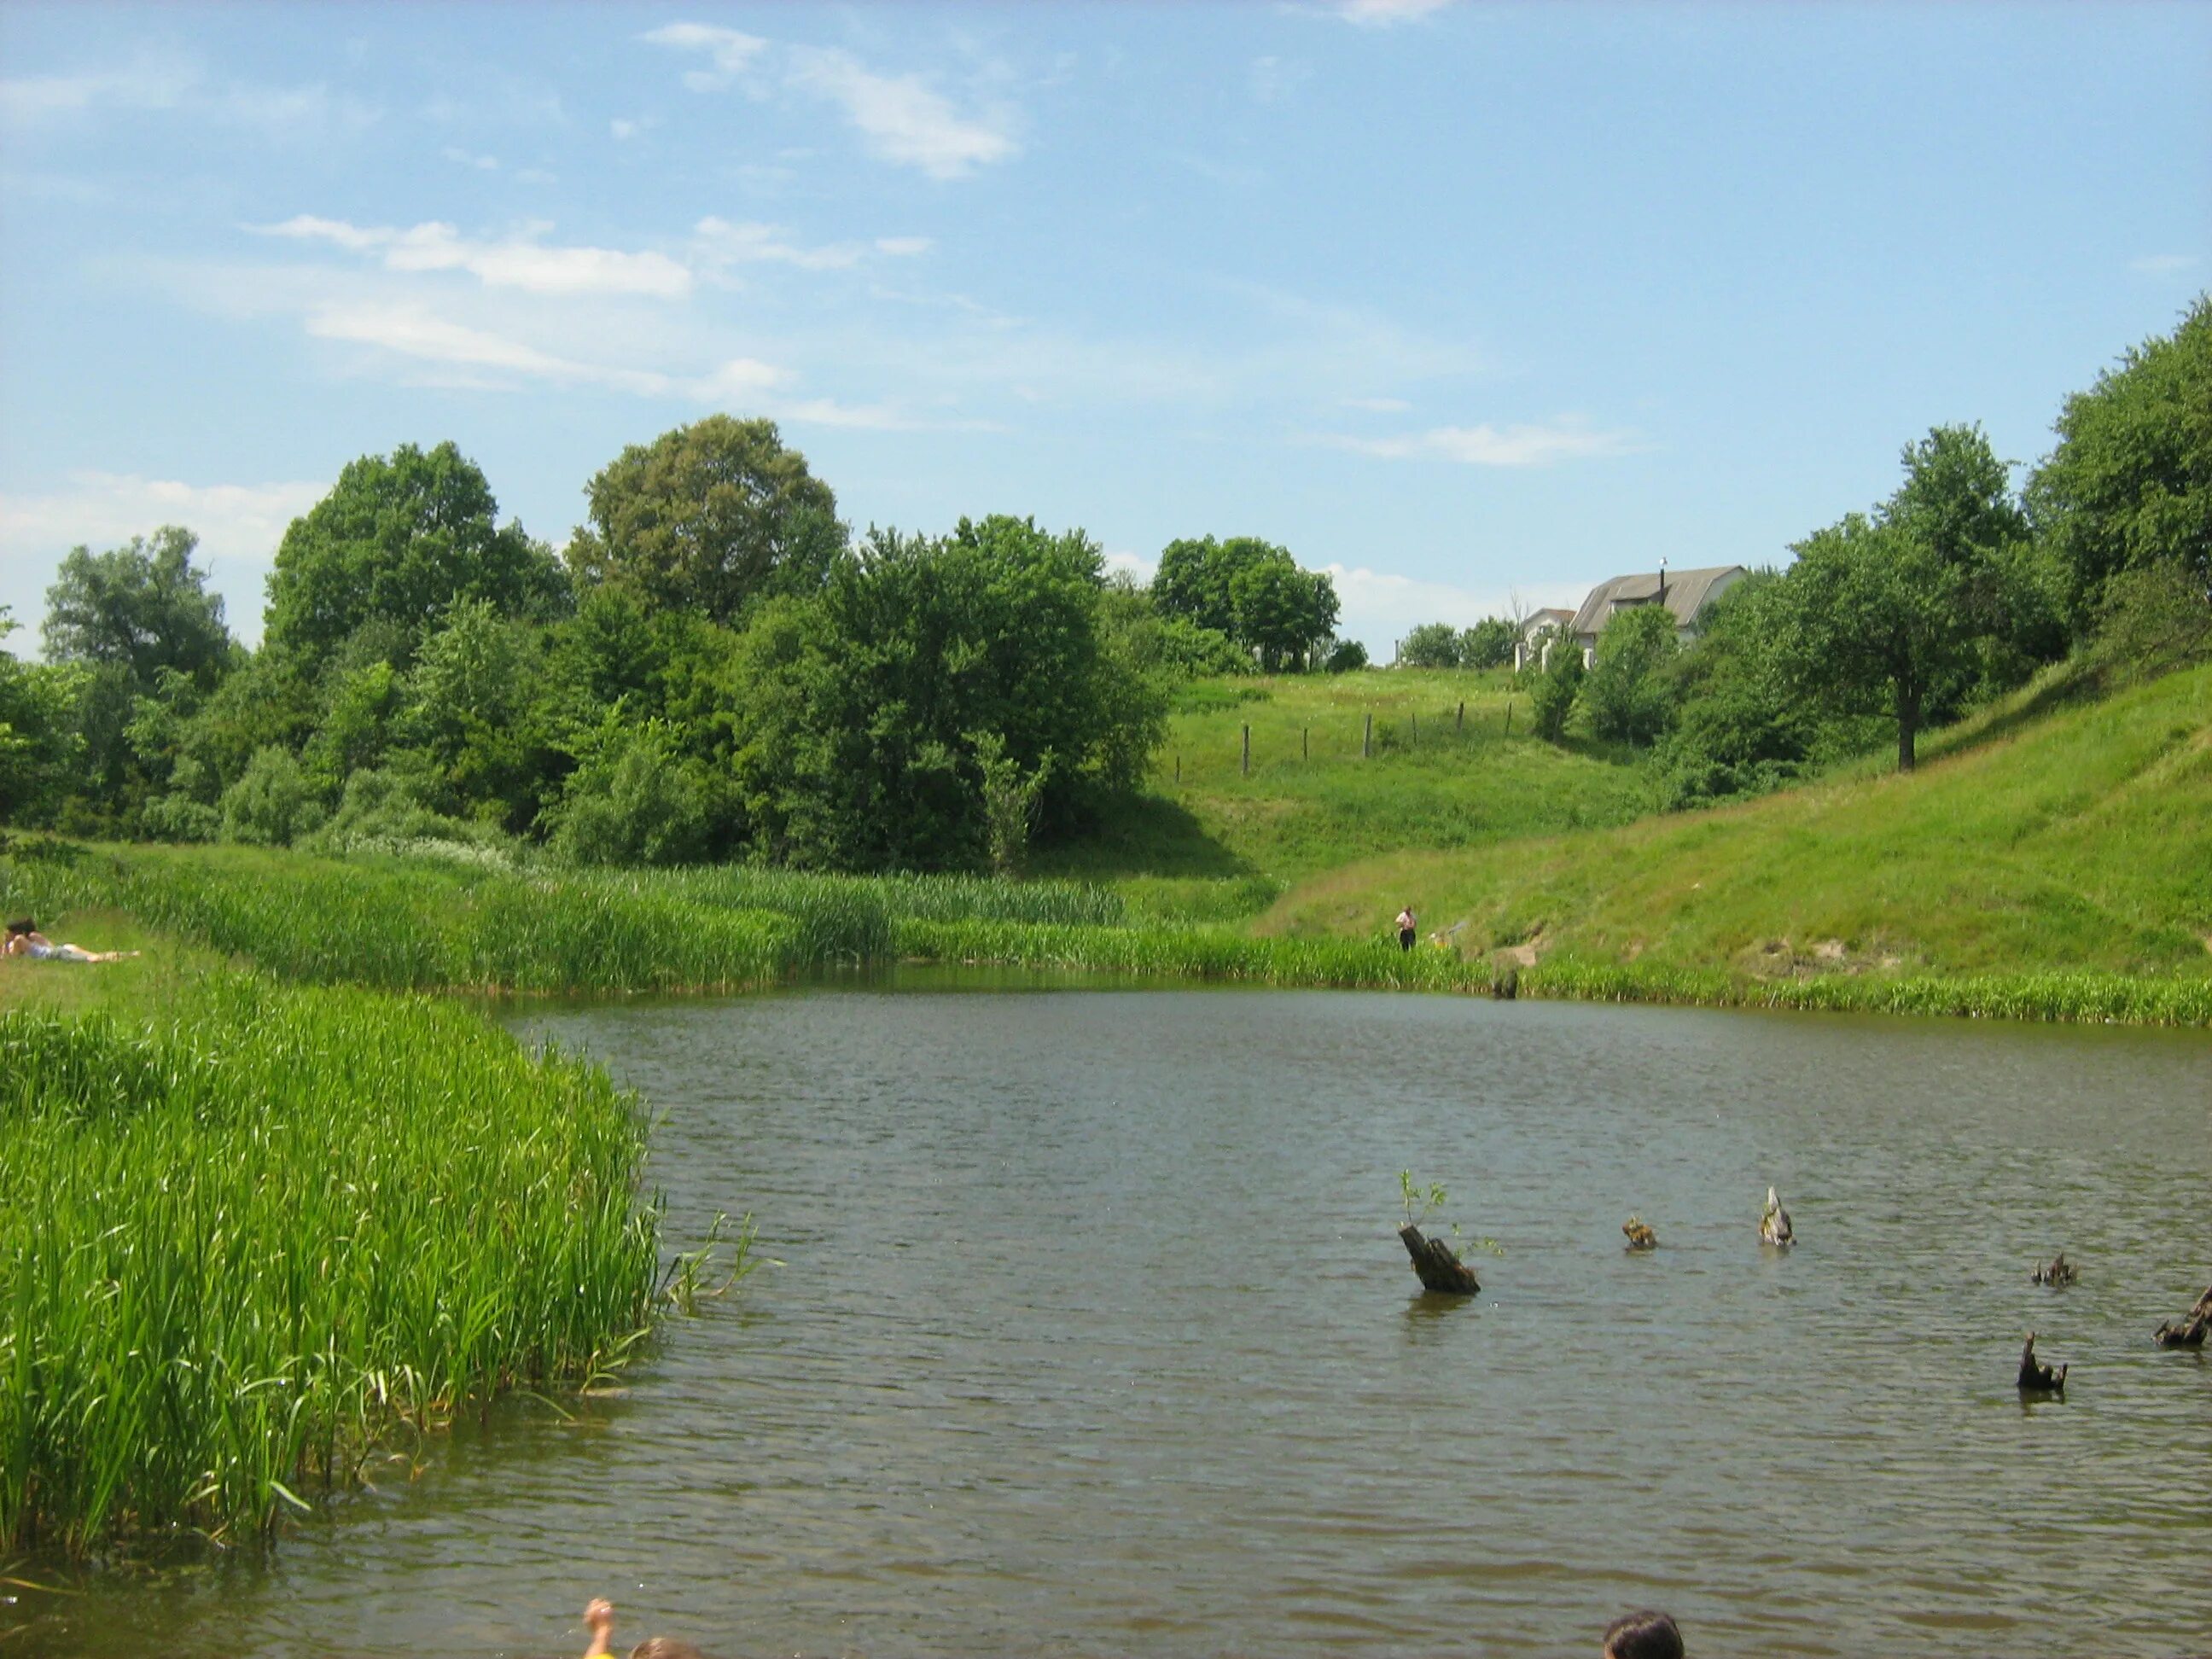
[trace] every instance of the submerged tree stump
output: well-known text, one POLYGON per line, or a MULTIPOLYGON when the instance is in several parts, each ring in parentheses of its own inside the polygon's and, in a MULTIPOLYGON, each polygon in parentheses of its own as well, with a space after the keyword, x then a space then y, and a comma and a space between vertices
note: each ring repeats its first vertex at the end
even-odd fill
POLYGON ((1426 1237, 1417 1226, 1409 1223, 1399 1229, 1399 1236, 1408 1251, 1413 1269, 1426 1291, 1450 1294, 1472 1295, 1480 1292, 1480 1285, 1475 1274, 1442 1239, 1426 1237))
POLYGON ((2205 1346, 2208 1335, 2212 1335, 2212 1288, 2208 1288, 2181 1322, 2163 1322, 2154 1334, 2154 1338, 2161 1346, 2172 1348, 2200 1348, 2205 1346))

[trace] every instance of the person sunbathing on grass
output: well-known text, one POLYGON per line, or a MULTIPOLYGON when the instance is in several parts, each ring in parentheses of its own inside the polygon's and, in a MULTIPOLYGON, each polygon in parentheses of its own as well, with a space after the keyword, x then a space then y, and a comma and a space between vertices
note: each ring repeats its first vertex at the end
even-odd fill
POLYGON ((84 963, 106 963, 139 956, 137 951, 91 951, 71 943, 56 943, 37 930, 33 919, 26 918, 7 922, 5 943, 0 948, 7 956, 84 963))
MULTIPOLYGON (((587 1606, 583 1619, 592 1638, 582 1659, 616 1659, 612 1641, 614 1608, 605 1598, 595 1598, 587 1606)), ((629 1659, 707 1659, 701 1650, 679 1638, 652 1637, 630 1650, 629 1659)))

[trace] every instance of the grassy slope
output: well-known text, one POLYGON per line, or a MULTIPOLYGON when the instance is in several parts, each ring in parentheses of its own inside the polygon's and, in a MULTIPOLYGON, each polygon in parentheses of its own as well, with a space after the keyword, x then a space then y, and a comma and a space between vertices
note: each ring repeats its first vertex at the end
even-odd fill
POLYGON ((1038 860, 1044 872, 1091 877, 1258 878, 1288 882, 1370 854, 1409 848, 1451 849, 1589 825, 1622 823, 1646 808, 1646 791, 1634 770, 1589 752, 1545 744, 1529 736, 1528 698, 1510 690, 1510 673, 1395 670, 1206 682, 1189 689, 1174 717, 1150 794, 1133 811, 1077 845, 1052 849, 1038 860), (1252 774, 1242 773, 1241 728, 1252 726, 1252 774), (1364 716, 1375 715, 1374 755, 1361 757, 1364 716), (1510 702, 1513 735, 1504 732, 1510 702))
POLYGON ((2034 691, 1936 746, 1941 752, 1911 777, 1881 774, 1865 765, 1808 787, 1732 808, 1479 852, 1393 854, 1316 878, 1286 895, 1261 922, 1262 932, 1370 935, 1409 895, 1431 927, 1465 924, 1454 942, 1468 954, 1532 940, 1540 951, 1651 969, 1722 968, 1762 976, 1838 969, 1954 974, 2087 970, 2203 977, 2212 970, 2212 670, 2209 666, 2034 719, 2049 694, 2034 691))

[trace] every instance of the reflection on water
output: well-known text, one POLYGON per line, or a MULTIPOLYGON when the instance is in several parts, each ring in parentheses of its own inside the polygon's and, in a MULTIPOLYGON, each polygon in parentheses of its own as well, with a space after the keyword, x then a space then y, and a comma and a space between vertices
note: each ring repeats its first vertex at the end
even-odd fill
POLYGON ((2148 1340, 2212 1278, 2212 1047, 2203 1036, 1277 992, 964 994, 848 989, 726 1001, 544 1011, 517 1024, 597 1054, 660 1114, 652 1166, 680 1245, 720 1210, 755 1212, 772 1267, 668 1335, 629 1390, 569 1423, 526 1401, 461 1427, 273 1558, 45 1599, 16 1653, 574 1654, 586 1595, 618 1601, 625 1644, 654 1629, 689 1634, 723 1654, 1589 1654, 1607 1617, 1636 1604, 1671 1607, 1701 1654, 2177 1655, 2205 1645, 2202 1584, 2212 1550, 2212 1369, 2148 1340), (1447 1217, 1504 1245, 1469 1303, 1421 1295, 1395 1238, 1398 1170, 1451 1188, 1447 1217), (2011 1376, 2028 1325, 2049 1358, 2075 1363, 2065 1401, 2023 1405, 2011 1376), (1793 1212, 1800 1243, 1786 1254, 1756 1243, 1758 1209, 1771 1182, 1793 1212), (2059 1293, 2031 1286, 2028 1268, 2063 1246, 2083 1274, 2059 1293), (1657 1252, 1626 1252, 1619 1226, 1633 1210, 1659 1231, 1657 1252))

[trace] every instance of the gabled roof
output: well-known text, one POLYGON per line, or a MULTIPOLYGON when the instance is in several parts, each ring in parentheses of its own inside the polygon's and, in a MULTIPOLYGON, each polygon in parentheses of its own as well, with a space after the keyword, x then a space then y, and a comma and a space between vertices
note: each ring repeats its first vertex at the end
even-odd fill
MULTIPOLYGON (((1625 605, 1657 602, 1660 592, 1661 572, 1615 576, 1593 589, 1575 617, 1571 630, 1578 635, 1598 635, 1614 610, 1625 605)), ((1735 576, 1748 574, 1746 566, 1734 565, 1664 572, 1666 607, 1680 627, 1690 627, 1716 592, 1735 576)))
POLYGON ((1542 629, 1563 627, 1573 620, 1575 612, 1561 608, 1544 608, 1533 612, 1526 618, 1522 629, 1522 637, 1526 639, 1542 629))

